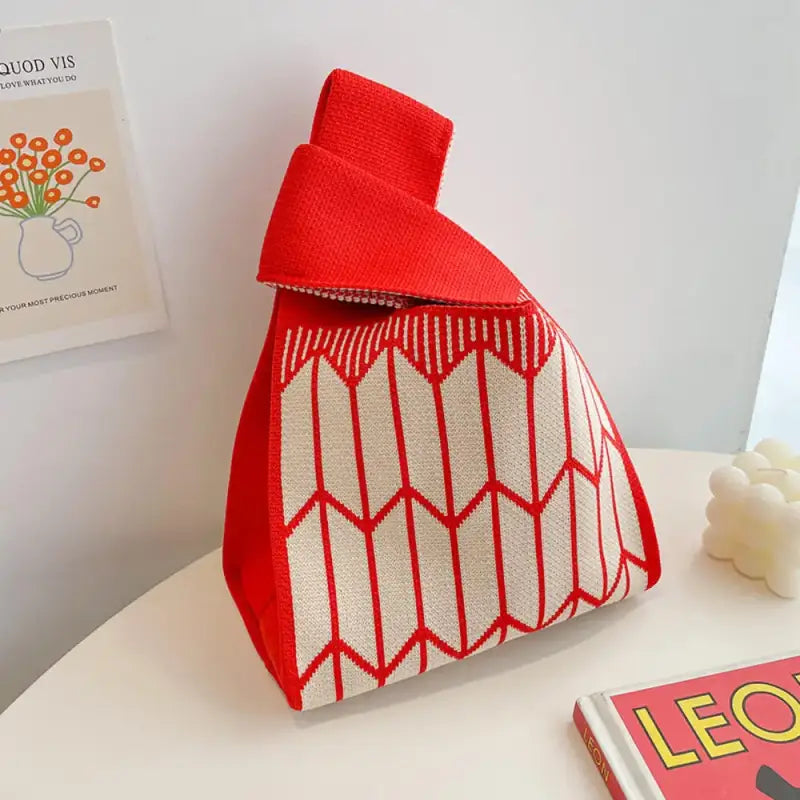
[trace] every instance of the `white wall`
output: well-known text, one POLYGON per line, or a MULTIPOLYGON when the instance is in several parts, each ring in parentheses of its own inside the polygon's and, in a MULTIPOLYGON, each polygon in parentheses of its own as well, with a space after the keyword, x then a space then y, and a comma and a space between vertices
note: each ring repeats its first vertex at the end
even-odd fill
POLYGON ((191 0, 32 0, 2 6, 0 26, 109 16, 115 20, 133 130, 161 261, 173 327, 164 333, 0 367, 0 419, 4 421, 0 467, 0 701, 7 701, 56 657, 128 600, 220 540, 230 447, 240 406, 267 325, 270 293, 253 280, 264 225, 291 149, 306 136, 320 83, 332 66, 347 66, 417 96, 456 120, 456 135, 440 205, 514 267, 581 345, 631 444, 733 450, 745 438, 800 166, 799 6, 791 0, 604 0, 488 2, 484 0, 319 0, 227 0, 221 4, 191 0))
POLYGON ((749 448, 755 446, 760 439, 768 437, 779 437, 790 443, 796 452, 800 451, 800 196, 795 211, 791 234, 788 241, 763 364, 748 443, 749 448))

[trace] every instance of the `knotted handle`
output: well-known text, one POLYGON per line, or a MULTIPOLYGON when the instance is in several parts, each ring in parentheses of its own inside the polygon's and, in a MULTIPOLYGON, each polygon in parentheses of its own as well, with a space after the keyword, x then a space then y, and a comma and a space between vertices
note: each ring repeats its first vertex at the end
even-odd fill
POLYGON ((391 89, 339 69, 327 79, 317 107, 310 143, 295 149, 270 219, 262 251, 259 279, 272 285, 359 299, 374 297, 407 298, 481 305, 514 304, 529 298, 518 279, 485 247, 434 208, 452 132, 452 123, 427 107, 391 89))

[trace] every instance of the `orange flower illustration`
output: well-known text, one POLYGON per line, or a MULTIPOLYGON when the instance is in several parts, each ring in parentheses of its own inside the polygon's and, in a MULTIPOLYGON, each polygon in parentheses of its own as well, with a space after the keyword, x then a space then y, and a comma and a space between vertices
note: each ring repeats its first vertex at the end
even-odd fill
POLYGON ((86 149, 73 145, 74 135, 70 128, 62 127, 52 137, 36 135, 29 137, 27 133, 19 132, 11 134, 8 139, 10 146, 0 147, 0 203, 5 210, 0 216, 17 216, 24 219, 42 216, 54 217, 70 203, 97 209, 102 201, 99 194, 85 195, 87 185, 96 179, 91 176, 106 170, 106 161, 98 156, 89 157, 86 149))
POLYGON ((24 192, 16 192, 11 196, 10 202, 11 206, 16 209, 21 209, 28 205, 29 201, 28 195, 24 192))
POLYGON ((63 146, 67 145, 71 143, 73 138, 73 132, 68 128, 61 128, 55 133, 54 140, 58 145, 63 146))
POLYGON ((50 149, 42 157, 42 165, 50 169, 54 168, 60 165, 62 160, 62 156, 58 150, 50 149))
POLYGON ((27 153, 21 155, 18 160, 17 164, 20 170, 27 171, 34 169, 37 165, 37 160, 36 156, 27 153))

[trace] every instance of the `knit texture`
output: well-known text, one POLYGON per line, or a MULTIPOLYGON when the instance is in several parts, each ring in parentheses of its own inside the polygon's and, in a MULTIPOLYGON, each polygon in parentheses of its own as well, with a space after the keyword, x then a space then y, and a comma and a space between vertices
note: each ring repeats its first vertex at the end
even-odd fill
POLYGON ((412 100, 357 76, 337 70, 323 87, 311 139, 292 159, 265 237, 259 279, 279 287, 267 340, 243 412, 234 452, 223 555, 226 578, 257 649, 294 708, 313 708, 428 670, 646 589, 660 577, 658 548, 650 514, 633 466, 598 389, 569 338, 496 257, 433 208, 452 130, 450 122, 412 100))

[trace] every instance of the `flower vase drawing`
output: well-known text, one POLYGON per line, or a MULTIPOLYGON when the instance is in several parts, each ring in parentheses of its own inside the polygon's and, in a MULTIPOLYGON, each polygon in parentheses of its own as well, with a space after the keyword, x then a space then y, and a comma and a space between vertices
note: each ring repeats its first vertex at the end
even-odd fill
POLYGON ((40 136, 30 138, 24 133, 11 134, 8 141, 11 146, 0 148, 0 217, 19 220, 20 234, 18 249, 18 265, 26 275, 41 281, 54 280, 65 276, 74 264, 74 247, 83 239, 83 229, 72 217, 57 221, 56 214, 71 203, 94 209, 99 207, 101 198, 97 195, 81 198, 75 195, 89 175, 103 171, 106 166, 104 159, 89 156, 83 148, 70 148, 74 133, 68 128, 61 128, 54 134, 52 143, 40 136), (78 169, 83 172, 76 178, 78 169))
POLYGON ((74 260, 73 247, 84 237, 80 224, 69 218, 58 223, 51 216, 36 216, 20 222, 20 237, 18 251, 18 262, 23 271, 28 275, 43 281, 56 279, 65 275, 72 267, 74 260))

